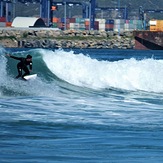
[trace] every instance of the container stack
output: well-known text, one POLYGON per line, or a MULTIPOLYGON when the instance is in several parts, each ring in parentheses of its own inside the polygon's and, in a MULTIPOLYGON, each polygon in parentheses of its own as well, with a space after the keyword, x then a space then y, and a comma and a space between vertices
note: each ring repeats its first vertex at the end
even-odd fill
POLYGON ((143 28, 142 20, 137 20, 136 27, 137 30, 142 30, 143 28))
POLYGON ((101 31, 105 31, 105 24, 106 20, 104 19, 95 19, 95 26, 97 21, 98 22, 97 25, 98 25, 97 29, 101 31))
POLYGON ((163 29, 163 20, 151 20, 150 22, 149 20, 150 30, 151 31, 161 31, 162 33, 163 29))
POLYGON ((54 17, 52 20, 53 25, 52 26, 53 28, 57 28, 58 26, 58 18, 54 17))
POLYGON ((124 31, 124 27, 125 21, 124 19, 115 19, 114 22, 114 31, 118 31, 116 32, 120 31, 124 31))
POLYGON ((142 23, 142 21, 140 20, 126 20, 124 26, 124 30, 127 31, 137 30, 141 30, 143 28, 142 23))
POLYGON ((0 27, 6 27, 6 18, 4 17, 0 17, 0 27))
POLYGON ((89 19, 85 19, 85 30, 89 30, 90 26, 90 20, 89 19))
POLYGON ((70 23, 70 28, 69 29, 83 30, 85 30, 85 19, 83 18, 73 18, 69 19, 70 21, 70 22, 69 25, 70 23), (72 21, 72 19, 73 19, 73 20, 72 21))
POLYGON ((114 20, 110 19, 112 20, 106 20, 105 26, 105 30, 108 31, 113 31, 114 27, 114 20))
MULTIPOLYGON (((133 20, 115 19, 114 20, 112 19, 108 20, 104 19, 95 19, 94 26, 94 30, 107 31, 124 31, 141 30, 142 28, 142 21, 140 20, 133 20)), ((89 30, 90 28, 90 19, 80 18, 67 18, 66 21, 66 29, 83 30, 89 30)), ((65 19, 63 18, 53 18, 53 23, 52 27, 62 29, 60 30, 64 30, 65 23, 65 19)), ((155 26, 153 29, 156 28, 155 26)), ((158 26, 160 26, 159 24, 158 26)))

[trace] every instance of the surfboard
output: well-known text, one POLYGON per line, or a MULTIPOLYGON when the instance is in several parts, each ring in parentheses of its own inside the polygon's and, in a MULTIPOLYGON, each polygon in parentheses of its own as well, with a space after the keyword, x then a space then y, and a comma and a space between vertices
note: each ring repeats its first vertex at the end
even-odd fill
POLYGON ((29 80, 31 80, 36 79, 37 75, 38 74, 34 74, 25 76, 24 75, 24 79, 29 80))

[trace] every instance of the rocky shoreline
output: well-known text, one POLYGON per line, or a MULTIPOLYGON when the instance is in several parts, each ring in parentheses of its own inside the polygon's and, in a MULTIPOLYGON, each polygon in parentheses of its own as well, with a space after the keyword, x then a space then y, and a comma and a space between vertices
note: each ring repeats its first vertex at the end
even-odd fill
POLYGON ((98 31, 90 30, 92 31, 84 30, 86 31, 72 30, 68 30, 64 31, 51 29, 50 28, 40 29, 42 28, 34 29, 27 29, 3 28, 5 29, 0 29, 0 45, 4 47, 23 48, 95 48, 100 49, 98 48, 119 49, 133 49, 135 45, 135 42, 132 31, 123 32, 117 33, 119 32, 109 31, 98 31))

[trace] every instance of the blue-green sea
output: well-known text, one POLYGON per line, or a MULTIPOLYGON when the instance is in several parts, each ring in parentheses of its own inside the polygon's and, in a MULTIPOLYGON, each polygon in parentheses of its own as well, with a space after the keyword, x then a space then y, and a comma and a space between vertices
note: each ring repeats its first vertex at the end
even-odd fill
POLYGON ((102 49, 27 49, 5 48, 1 47, 0 50, 0 163, 99 163, 159 163, 163 162, 163 51, 118 50, 102 49), (28 53, 33 56, 33 69, 32 73, 37 73, 38 77, 34 80, 25 81, 14 78, 17 74, 16 66, 18 61, 4 56, 7 53, 17 56, 25 57, 28 53))

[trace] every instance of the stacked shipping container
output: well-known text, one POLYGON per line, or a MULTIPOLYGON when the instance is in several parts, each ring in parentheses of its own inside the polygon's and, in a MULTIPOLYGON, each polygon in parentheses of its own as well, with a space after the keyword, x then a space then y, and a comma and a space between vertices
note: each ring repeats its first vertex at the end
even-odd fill
POLYGON ((135 30, 139 30, 143 29, 142 22, 141 20, 126 20, 124 26, 124 30, 126 31, 135 30))
MULTIPOLYGON (((96 30, 105 31, 122 31, 137 30, 141 30, 142 28, 142 21, 140 20, 133 20, 115 19, 114 20, 112 19, 108 20, 104 19, 95 19, 94 25, 94 29, 96 30)), ((67 18, 66 21, 66 29, 82 30, 89 30, 90 28, 90 23, 89 19, 79 18, 67 18)), ((64 30, 65 28, 65 19, 63 18, 58 18, 54 17, 52 20, 52 27, 54 28, 58 28, 62 30, 64 30)), ((6 21, 5 17, 0 17, 0 27, 9 27, 11 26, 11 22, 6 22, 6 21)), ((150 28, 152 30, 158 30, 158 29, 163 31, 163 30, 161 26, 163 23, 163 21, 158 21, 154 24, 158 24, 156 25, 158 26, 154 25, 155 26, 151 25, 150 28)))
POLYGON ((12 22, 11 24, 11 22, 6 22, 6 18, 4 17, 0 17, 0 27, 11 27, 12 22))
POLYGON ((114 27, 114 20, 110 19, 112 20, 106 20, 105 26, 105 30, 108 31, 113 31, 114 27))
MULTIPOLYGON (((114 20, 112 19, 108 20, 104 19, 95 19, 94 25, 94 29, 96 30, 107 31, 122 31, 137 30, 141 30, 142 28, 142 21, 140 20, 133 20, 115 19, 114 20)), ((89 19, 79 18, 68 18, 70 19, 66 19, 66 29, 83 30, 89 30, 90 28, 90 23, 89 19)), ((65 26, 64 19, 65 18, 53 18, 53 27, 61 29, 64 29, 64 24, 65 26)))
POLYGON ((0 17, 0 27, 6 27, 6 18, 4 17, 0 17))
POLYGON ((150 27, 150 31, 161 31, 162 33, 163 29, 163 20, 151 20, 149 23, 150 27))

